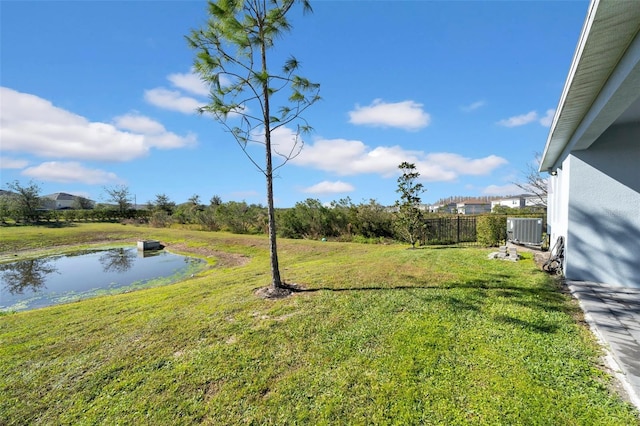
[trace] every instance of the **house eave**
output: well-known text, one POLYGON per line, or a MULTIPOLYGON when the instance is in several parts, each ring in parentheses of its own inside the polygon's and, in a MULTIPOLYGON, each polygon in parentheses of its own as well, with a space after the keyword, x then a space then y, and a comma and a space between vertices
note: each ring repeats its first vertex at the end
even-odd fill
POLYGON ((573 150, 587 148, 624 112, 640 97, 640 8, 635 1, 593 0, 590 6, 563 91, 551 127, 540 165, 540 172, 551 172, 558 168, 563 159, 573 150))

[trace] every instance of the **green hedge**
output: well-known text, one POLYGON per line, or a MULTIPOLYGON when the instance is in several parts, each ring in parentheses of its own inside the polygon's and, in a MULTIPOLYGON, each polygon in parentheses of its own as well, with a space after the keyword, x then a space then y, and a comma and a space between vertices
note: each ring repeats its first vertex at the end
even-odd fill
POLYGON ((502 215, 486 215, 482 216, 478 216, 476 224, 477 239, 478 243, 488 247, 500 245, 503 241, 506 241, 506 225, 507 217, 502 215))

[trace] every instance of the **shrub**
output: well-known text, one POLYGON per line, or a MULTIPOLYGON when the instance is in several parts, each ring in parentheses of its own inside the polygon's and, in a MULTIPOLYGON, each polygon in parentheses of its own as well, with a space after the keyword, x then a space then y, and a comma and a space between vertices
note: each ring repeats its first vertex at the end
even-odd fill
POLYGON ((66 210, 62 213, 63 217, 66 222, 72 222, 76 220, 77 220, 78 215, 76 210, 69 209, 71 210, 66 210))
POLYGON ((150 226, 157 228, 161 228, 170 227, 173 221, 171 217, 167 213, 166 211, 162 210, 158 210, 153 213, 150 218, 149 222, 150 226))
POLYGON ((217 219, 216 214, 216 209, 209 207, 204 210, 197 212, 196 217, 197 222, 201 225, 204 230, 209 231, 216 231, 220 230, 220 226, 217 219))
POLYGON ((477 236, 477 241, 481 244, 488 247, 494 246, 498 246, 502 241, 506 241, 506 216, 500 215, 485 215, 483 216, 478 216, 476 224, 477 236))

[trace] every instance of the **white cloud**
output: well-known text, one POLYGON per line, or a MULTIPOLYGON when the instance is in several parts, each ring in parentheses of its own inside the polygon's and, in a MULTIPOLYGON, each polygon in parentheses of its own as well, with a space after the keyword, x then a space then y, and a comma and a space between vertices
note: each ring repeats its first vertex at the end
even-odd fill
MULTIPOLYGON (((303 141, 300 134, 299 136, 293 129, 285 127, 281 127, 272 131, 271 136, 272 148, 275 153, 283 156, 290 157, 298 155, 303 146, 303 141)), ((264 139, 264 132, 259 137, 264 139)))
POLYGON ((0 87, 0 96, 3 101, 0 107, 0 135, 3 151, 30 153, 46 158, 55 158, 110 161, 128 161, 147 155, 152 148, 164 149, 179 148, 196 144, 196 136, 192 134, 182 136, 166 131, 162 125, 144 116, 133 114, 117 117, 112 124, 90 121, 83 117, 55 106, 51 102, 34 95, 23 93, 4 87, 0 87))
MULTIPOLYGON (((271 144, 274 157, 274 162, 277 161, 275 156, 286 158, 293 158, 300 154, 300 152, 304 145, 304 142, 301 135, 298 134, 293 130, 287 127, 279 127, 271 131, 271 144)), ((259 144, 264 150, 264 140, 265 136, 264 132, 264 128, 260 128, 260 129, 251 134, 252 143, 257 146, 259 144)), ((273 166, 277 166, 275 162, 273 166)))
POLYGON ((151 146, 161 149, 168 149, 179 148, 195 144, 195 135, 190 134, 186 137, 182 137, 167 131, 162 124, 148 117, 133 113, 117 117, 114 120, 115 125, 119 128, 142 134, 151 146))
POLYGON ((112 183, 122 183, 121 179, 118 178, 116 174, 97 169, 90 169, 86 168, 77 162, 59 162, 54 161, 50 162, 45 162, 37 166, 27 168, 21 174, 40 180, 64 183, 101 184, 112 183))
POLYGON ((186 73, 177 73, 171 74, 166 78, 176 87, 185 90, 196 95, 205 96, 209 95, 209 91, 206 85, 201 79, 198 75, 192 72, 186 73))
POLYGON ((528 124, 537 120, 538 119, 538 115, 536 111, 530 111, 529 113, 511 117, 507 119, 500 120, 497 124, 506 127, 516 127, 528 124))
POLYGON ((357 105, 354 111, 349 111, 350 123, 360 125, 370 125, 376 127, 395 127, 411 131, 415 131, 428 126, 431 120, 431 116, 422 109, 423 105, 409 100, 396 103, 386 103, 379 99, 375 99, 370 106, 361 106, 357 105))
POLYGON ((503 196, 520 194, 524 191, 516 185, 512 183, 513 184, 499 185, 490 185, 483 189, 481 194, 488 195, 503 196))
POLYGON ((340 139, 335 139, 331 140, 321 139, 312 144, 305 146, 302 152, 294 161, 295 164, 304 165, 308 165, 321 170, 333 172, 344 175, 350 175, 364 173, 373 173, 377 172, 382 173, 388 172, 387 168, 377 170, 372 166, 368 166, 368 147, 359 141, 340 139))
POLYGON ((470 159, 457 154, 449 153, 431 153, 426 156, 427 163, 438 164, 447 169, 451 169, 459 174, 470 175, 488 175, 496 168, 508 162, 503 158, 495 155, 491 155, 480 159, 470 159))
MULTIPOLYGON (((176 90, 168 89, 164 87, 158 87, 144 91, 144 98, 148 103, 157 107, 169 110, 176 111, 186 114, 195 114, 199 109, 207 104, 206 98, 209 94, 209 89, 206 83, 192 70, 189 72, 168 74, 167 79, 176 90)), ((231 84, 231 80, 224 75, 220 75, 220 83, 223 87, 231 84)), ((246 113, 250 110, 243 106, 241 112, 246 113)), ((232 111, 228 116, 233 117, 239 115, 232 111)))
POLYGON ((150 118, 133 113, 115 117, 114 122, 115 126, 121 129, 144 134, 157 134, 166 132, 166 130, 162 124, 150 118))
MULTIPOLYGON (((185 73, 178 73, 168 74, 167 79, 176 90, 168 89, 164 87, 158 87, 144 91, 144 99, 150 104, 163 109, 180 112, 186 114, 193 114, 197 113, 199 109, 208 103, 207 98, 210 92, 208 86, 192 68, 191 72, 185 73)), ((252 111, 246 104, 228 112, 228 118, 236 118, 242 115, 248 115, 252 111)), ((228 75, 220 74, 219 79, 220 85, 223 87, 231 85, 233 81, 228 75)))
POLYGON ((205 105, 205 102, 196 99, 188 96, 184 96, 180 91, 169 90, 165 88, 160 87, 144 91, 144 97, 147 102, 155 106, 165 109, 176 111, 187 114, 195 114, 199 108, 205 105))
POLYGON ((471 103, 472 104, 467 105, 460 108, 465 112, 471 112, 480 108, 486 105, 486 102, 482 100, 471 103))
POLYGON ((360 141, 355 140, 335 139, 331 140, 321 139, 311 144, 306 145, 299 156, 294 159, 292 163, 302 166, 307 166, 344 176, 370 173, 388 177, 398 175, 398 165, 404 161, 414 163, 423 180, 432 181, 451 181, 462 175, 486 175, 507 162, 504 158, 493 155, 477 159, 472 159, 451 153, 429 153, 407 150, 399 146, 380 146, 372 149, 360 141))
POLYGON ((329 181, 324 181, 303 189, 302 192, 308 193, 319 194, 328 194, 341 193, 352 192, 356 188, 350 184, 340 181, 331 182, 329 181))
POLYGON ((544 116, 540 117, 536 111, 530 111, 529 113, 511 117, 506 119, 501 120, 497 122, 498 125, 506 127, 516 127, 525 125, 537 121, 539 122, 539 124, 545 127, 550 127, 552 123, 555 113, 555 109, 548 109, 544 116))
POLYGON ((26 160, 17 159, 4 156, 0 156, 0 169, 21 169, 27 166, 30 163, 26 160))
POLYGON ((548 109, 546 112, 545 116, 540 118, 539 122, 542 126, 546 127, 550 127, 553 121, 553 120, 555 113, 555 109, 548 109))

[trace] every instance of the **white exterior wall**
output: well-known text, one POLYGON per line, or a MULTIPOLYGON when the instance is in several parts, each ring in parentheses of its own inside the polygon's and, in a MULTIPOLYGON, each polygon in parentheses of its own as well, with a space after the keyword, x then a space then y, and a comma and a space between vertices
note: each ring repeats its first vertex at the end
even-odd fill
POLYGON ((556 244, 558 237, 562 236, 566 241, 568 225, 568 192, 571 156, 562 163, 562 168, 557 169, 557 175, 549 177, 548 185, 547 214, 547 232, 550 238, 550 244, 552 248, 556 244))
POLYGON ((612 285, 640 287, 640 123, 611 127, 587 150, 575 151, 563 162, 562 169, 551 179, 549 220, 552 236, 551 245, 555 243, 554 236, 562 235, 566 236, 565 273, 566 279, 598 282, 612 285))
POLYGON ((520 208, 524 207, 526 201, 522 198, 508 198, 506 199, 495 200, 491 202, 491 209, 493 210, 494 207, 499 206, 503 206, 513 208, 520 208))
POLYGON ((534 196, 530 197, 526 197, 524 200, 524 206, 527 207, 544 207, 543 201, 537 196, 534 196))

